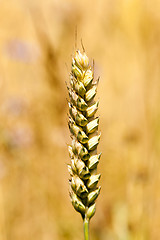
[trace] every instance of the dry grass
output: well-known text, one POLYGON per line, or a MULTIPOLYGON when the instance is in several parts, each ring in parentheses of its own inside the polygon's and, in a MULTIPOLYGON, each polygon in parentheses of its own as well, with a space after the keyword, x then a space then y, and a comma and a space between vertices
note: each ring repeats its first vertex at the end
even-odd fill
POLYGON ((100 129, 103 129, 99 151, 103 152, 99 168, 102 175, 101 183, 102 189, 97 204, 97 212, 91 223, 91 240, 156 240, 160 239, 160 189, 160 161, 160 110, 159 106, 160 98, 160 14, 160 2, 156 0, 151 1, 133 0, 128 1, 124 0, 80 1, 66 0, 30 1, 11 0, 1 2, 0 15, 0 47, 1 51, 0 66, 0 210, 0 235, 2 240, 52 240, 75 240, 83 238, 82 223, 79 216, 72 208, 68 194, 68 176, 66 164, 69 160, 66 144, 70 141, 66 115, 68 108, 66 101, 67 92, 65 86, 65 82, 68 78, 68 72, 65 63, 70 67, 71 54, 74 49, 74 38, 75 26, 78 25, 78 39, 82 38, 89 57, 93 56, 96 61, 95 70, 97 76, 101 76, 98 93, 100 100, 99 112, 101 117, 100 129))

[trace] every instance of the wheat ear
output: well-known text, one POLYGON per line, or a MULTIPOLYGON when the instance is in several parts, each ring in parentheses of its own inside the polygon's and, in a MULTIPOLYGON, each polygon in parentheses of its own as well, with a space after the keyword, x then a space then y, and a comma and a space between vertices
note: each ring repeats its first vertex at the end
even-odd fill
POLYGON ((69 97, 69 103, 68 101, 70 115, 68 124, 71 133, 72 143, 68 148, 71 161, 72 162, 68 165, 68 169, 71 177, 69 181, 71 188, 70 193, 71 201, 76 211, 80 212, 84 222, 84 230, 85 240, 89 240, 89 221, 93 216, 95 212, 95 202, 100 192, 100 187, 97 187, 101 174, 97 174, 97 166, 99 162, 101 154, 97 154, 97 146, 99 142, 100 138, 100 134, 98 134, 99 117, 94 116, 98 108, 98 101, 94 100, 97 90, 98 80, 94 82, 94 75, 92 67, 89 64, 89 60, 85 52, 81 53, 78 49, 72 59, 72 65, 70 77, 70 86, 68 87, 69 97))

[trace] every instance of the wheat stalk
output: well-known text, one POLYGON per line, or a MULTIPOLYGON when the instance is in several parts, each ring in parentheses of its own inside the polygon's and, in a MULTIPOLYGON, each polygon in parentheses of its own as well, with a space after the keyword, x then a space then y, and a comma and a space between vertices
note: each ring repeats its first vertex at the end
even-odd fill
POLYGON ((70 86, 68 87, 69 97, 69 103, 68 101, 70 115, 68 124, 71 133, 72 143, 68 148, 71 161, 68 165, 68 169, 71 177, 69 181, 71 188, 70 195, 72 203, 76 211, 80 212, 84 222, 84 230, 85 240, 89 240, 89 221, 93 216, 95 212, 95 202, 100 192, 100 187, 97 187, 101 174, 97 174, 97 166, 99 162, 101 154, 97 154, 97 146, 99 142, 100 138, 100 134, 98 134, 99 117, 94 116, 98 108, 98 101, 94 100, 97 90, 98 80, 94 81, 94 73, 92 68, 89 64, 89 60, 85 52, 81 53, 78 49, 72 59, 72 67, 70 77, 70 86))

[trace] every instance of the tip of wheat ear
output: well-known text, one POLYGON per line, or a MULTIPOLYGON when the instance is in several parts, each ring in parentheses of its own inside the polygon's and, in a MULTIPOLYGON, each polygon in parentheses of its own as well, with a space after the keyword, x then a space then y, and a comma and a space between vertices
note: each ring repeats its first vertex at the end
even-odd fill
POLYGON ((97 173, 97 166, 99 162, 101 154, 97 154, 97 147, 99 143, 100 138, 100 134, 98 132, 99 121, 99 117, 95 117, 95 114, 98 108, 98 102, 94 100, 97 90, 98 81, 93 82, 93 78, 94 74, 92 68, 89 63, 89 59, 84 51, 82 54, 78 49, 72 59, 72 64, 70 78, 70 86, 68 87, 69 99, 70 99, 68 103, 69 109, 69 120, 68 124, 72 137, 72 144, 68 147, 69 155, 71 159, 70 164, 68 164, 68 170, 70 174, 70 178, 69 182, 71 187, 70 195, 72 203, 76 211, 80 212, 83 219, 91 219, 95 212, 95 202, 100 192, 100 187, 97 186, 101 175, 97 173))

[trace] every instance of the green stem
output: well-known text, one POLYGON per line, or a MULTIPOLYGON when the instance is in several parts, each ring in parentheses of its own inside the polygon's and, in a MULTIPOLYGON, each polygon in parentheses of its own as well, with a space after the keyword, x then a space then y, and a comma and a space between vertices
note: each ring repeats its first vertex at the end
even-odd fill
POLYGON ((85 218, 84 219, 84 238, 85 240, 89 240, 89 220, 85 218))

